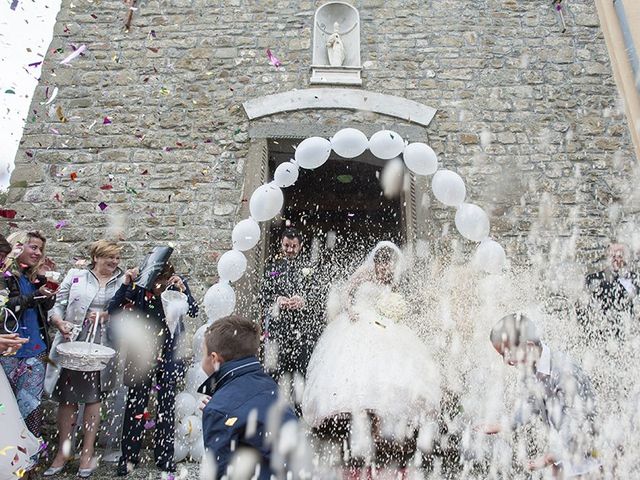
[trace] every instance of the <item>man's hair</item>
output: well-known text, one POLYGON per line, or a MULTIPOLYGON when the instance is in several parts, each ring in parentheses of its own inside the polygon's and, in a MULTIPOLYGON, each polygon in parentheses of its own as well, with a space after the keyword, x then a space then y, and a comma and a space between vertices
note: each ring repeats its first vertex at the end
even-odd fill
POLYGON ((215 321, 205 332, 205 344, 207 351, 207 355, 214 352, 221 356, 224 361, 228 361, 249 356, 254 356, 258 354, 260 339, 260 329, 258 324, 238 315, 231 315, 215 321))
POLYGON ((291 239, 297 239, 301 244, 303 241, 302 235, 300 231, 292 227, 287 227, 282 231, 281 236, 281 240, 285 238, 285 237, 291 239))
POLYGON ((522 314, 517 313, 504 316, 492 329, 490 335, 490 340, 493 346, 497 348, 504 346, 511 348, 519 347, 521 345, 525 345, 528 341, 540 346, 541 340, 538 330, 534 321, 522 314))
POLYGON ((90 246, 89 252, 92 262, 95 257, 104 257, 119 256, 121 251, 121 247, 115 242, 107 240, 102 239, 95 242, 90 246))
POLYGON ((8 255, 12 250, 12 246, 11 245, 6 239, 3 235, 0 235, 0 254, 8 255))

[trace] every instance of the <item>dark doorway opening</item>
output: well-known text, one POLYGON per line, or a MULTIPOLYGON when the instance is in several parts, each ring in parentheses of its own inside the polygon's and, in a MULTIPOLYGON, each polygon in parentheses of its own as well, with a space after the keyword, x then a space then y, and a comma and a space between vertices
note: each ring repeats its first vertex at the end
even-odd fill
MULTIPOLYGON (((313 263, 320 262, 340 268, 344 275, 351 272, 353 264, 359 263, 366 254, 378 241, 387 240, 402 244, 405 239, 404 195, 391 199, 384 197, 379 178, 385 162, 367 152, 357 158, 348 160, 333 154, 325 164, 314 170, 300 169, 299 178, 293 186, 283 189, 285 200, 281 220, 272 223, 268 242, 267 255, 272 258, 279 252, 279 237, 286 221, 302 232, 305 240, 305 253, 313 263)), ((269 161, 269 178, 273 178, 273 172, 280 163, 291 160, 294 156, 294 146, 300 140, 280 139, 270 139, 268 143, 269 161)))

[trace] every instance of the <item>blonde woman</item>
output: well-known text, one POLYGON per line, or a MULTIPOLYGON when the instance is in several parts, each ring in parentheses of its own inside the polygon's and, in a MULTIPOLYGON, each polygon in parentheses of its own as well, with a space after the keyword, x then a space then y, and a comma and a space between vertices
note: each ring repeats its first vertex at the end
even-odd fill
MULTIPOLYGON (((62 341, 68 341, 80 330, 76 340, 86 341, 95 322, 99 322, 95 338, 95 342, 113 346, 106 327, 109 317, 106 311, 107 304, 122 283, 123 272, 119 267, 121 249, 115 242, 100 240, 91 245, 90 251, 91 263, 88 269, 71 269, 62 282, 58 291, 57 300, 50 314, 51 321, 59 330, 54 341, 54 347, 62 341)), ((64 454, 63 445, 65 441, 70 441, 78 412, 78 404, 84 404, 84 434, 78 474, 81 478, 87 478, 94 472, 97 463, 94 457, 94 446, 100 421, 100 410, 102 397, 116 386, 116 363, 114 359, 103 371, 82 372, 63 369, 61 371, 49 365, 47 372, 47 384, 55 384, 52 397, 59 402, 57 421, 59 436, 59 442, 57 454, 48 470, 44 472, 44 476, 54 476, 63 470, 68 459, 64 454)))
POLYGON ((6 262, 7 268, 4 274, 4 282, 8 296, 5 306, 14 314, 5 316, 0 329, 4 333, 17 333, 19 337, 27 340, 16 352, 9 356, 0 356, 0 361, 17 401, 20 412, 28 428, 35 437, 40 437, 42 416, 41 401, 45 376, 45 360, 50 347, 50 341, 47 332, 47 313, 55 304, 55 292, 46 288, 46 278, 38 274, 43 263, 46 238, 39 232, 34 231, 28 232, 21 231, 13 233, 7 239, 13 248, 6 262))

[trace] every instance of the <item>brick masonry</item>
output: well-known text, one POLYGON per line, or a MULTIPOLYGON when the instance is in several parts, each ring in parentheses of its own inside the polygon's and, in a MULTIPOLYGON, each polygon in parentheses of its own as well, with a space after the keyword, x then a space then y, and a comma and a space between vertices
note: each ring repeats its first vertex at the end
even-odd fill
MULTIPOLYGON (((173 241, 177 249, 178 269, 188 272, 199 295, 215 280, 215 256, 230 247, 230 233, 240 211, 247 153, 249 124, 241 105, 245 99, 309 86, 313 13, 322 2, 301 1, 181 0, 138 2, 129 31, 123 28, 130 8, 122 2, 64 1, 32 105, 6 202, 19 212, 15 224, 43 229, 53 239, 48 250, 64 269, 85 252, 89 242, 121 229, 126 240, 125 263, 134 263, 154 243, 173 241), (69 44, 88 46, 85 55, 66 66, 58 63, 71 52, 69 44), (51 108, 39 104, 56 85, 60 91, 51 108), (268 47, 285 65, 277 70, 266 58, 268 47), (67 220, 68 226, 55 230, 58 221, 67 220), (98 206, 101 201, 109 205, 103 213, 98 206)), ((582 260, 593 261, 609 238, 627 232, 638 211, 636 163, 593 1, 572 0, 567 17, 568 29, 564 34, 549 0, 372 0, 354 2, 360 13, 364 88, 408 98, 439 109, 424 135, 444 165, 460 172, 466 180, 470 198, 491 211, 492 234, 504 243, 511 258, 522 264, 537 252, 552 250, 558 238, 582 260)), ((367 112, 311 111, 275 115, 270 122, 334 125, 389 125, 402 122, 367 112)), ((433 232, 439 232, 452 218, 452 211, 433 210, 433 232)))

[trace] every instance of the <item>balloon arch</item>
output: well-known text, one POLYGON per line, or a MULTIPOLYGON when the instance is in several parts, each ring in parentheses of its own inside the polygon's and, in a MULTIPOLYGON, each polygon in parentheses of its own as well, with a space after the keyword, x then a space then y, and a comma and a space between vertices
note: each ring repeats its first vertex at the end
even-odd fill
POLYGON ((489 217, 480 206, 470 203, 465 203, 466 189, 463 179, 454 171, 438 168, 437 156, 431 147, 424 143, 406 143, 401 136, 390 130, 377 131, 369 140, 364 133, 354 128, 346 128, 339 131, 329 140, 321 137, 311 137, 304 140, 296 148, 295 159, 281 164, 275 169, 273 181, 260 186, 253 193, 249 201, 250 217, 239 222, 232 231, 232 248, 221 256, 217 265, 219 281, 208 289, 204 298, 205 309, 209 322, 234 312, 237 297, 230 283, 239 280, 246 270, 247 260, 243 252, 255 247, 261 238, 260 222, 270 221, 281 211, 284 201, 282 189, 291 186, 297 181, 300 168, 312 170, 321 166, 328 160, 332 150, 341 157, 349 159, 359 156, 368 149, 377 158, 387 160, 402 157, 406 167, 416 175, 433 175, 431 186, 434 195, 442 204, 456 208, 455 223, 458 232, 467 239, 479 243, 474 254, 474 261, 478 267, 488 273, 499 273, 506 261, 506 254, 501 245, 489 238, 490 228, 489 217))
MULTIPOLYGON (((327 161, 332 150, 340 156, 348 159, 357 157, 369 149, 373 155, 384 160, 391 160, 401 156, 407 168, 417 175, 432 175, 432 190, 436 198, 445 205, 456 208, 455 224, 461 236, 478 243, 474 260, 481 269, 489 273, 498 273, 506 261, 506 256, 502 247, 489 237, 490 225, 488 216, 482 208, 474 204, 465 203, 466 189, 463 179, 455 172, 443 169, 438 170, 437 157, 434 151, 424 143, 406 143, 397 133, 387 130, 378 131, 369 140, 361 131, 351 128, 339 130, 330 140, 319 137, 311 137, 304 140, 297 147, 294 160, 280 164, 275 170, 273 181, 257 188, 250 198, 250 217, 239 222, 234 228, 232 234, 232 249, 223 254, 218 261, 219 282, 210 287, 205 295, 204 304, 208 322, 198 329, 193 338, 194 358, 201 358, 205 331, 210 324, 217 319, 234 312, 236 301, 236 295, 230 283, 241 279, 247 267, 247 259, 243 253, 257 245, 261 237, 260 222, 269 221, 281 211, 284 201, 282 189, 293 185, 298 180, 299 168, 310 169, 318 168, 327 161)), ((204 447, 201 432, 202 427, 197 390, 207 377, 196 361, 185 374, 185 390, 176 396, 176 421, 175 461, 180 461, 188 456, 197 461, 203 458, 204 447)))

